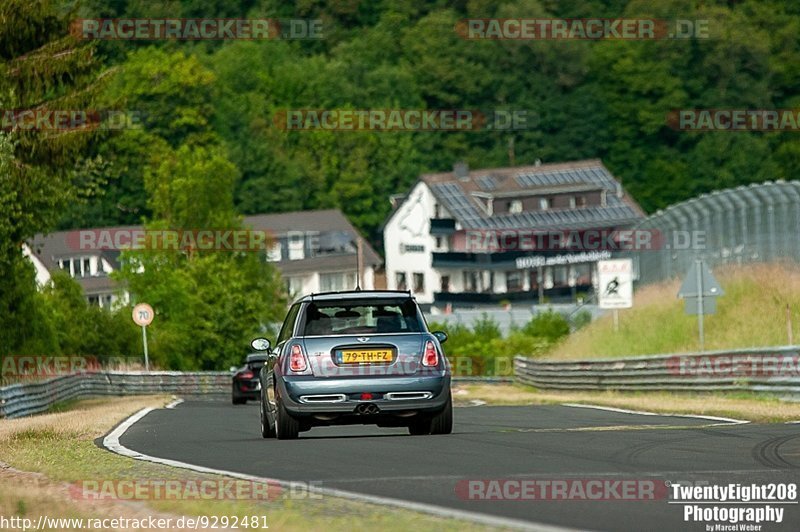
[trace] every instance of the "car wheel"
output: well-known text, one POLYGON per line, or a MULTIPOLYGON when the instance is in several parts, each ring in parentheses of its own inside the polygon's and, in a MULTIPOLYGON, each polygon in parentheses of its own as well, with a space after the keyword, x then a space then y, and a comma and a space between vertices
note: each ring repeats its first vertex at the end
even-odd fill
POLYGON ((431 430, 431 419, 427 417, 411 422, 408 427, 409 434, 414 436, 421 435, 425 435, 430 434, 431 430))
POLYGON ((276 438, 274 418, 270 415, 266 406, 266 401, 263 392, 260 401, 260 420, 261 434, 263 438, 276 438))
POLYGON ((448 392, 448 398, 444 409, 433 417, 430 424, 430 434, 449 434, 452 432, 453 424, 453 416, 452 397, 448 392))
POLYGON ((235 384, 233 384, 232 387, 232 401, 231 401, 233 405, 238 405, 245 404, 247 400, 240 397, 237 397, 235 389, 235 384))
POLYGON ((276 435, 278 439, 296 439, 299 433, 300 425, 299 421, 292 417, 286 410, 281 401, 277 398, 276 402, 277 410, 275 428, 276 435))

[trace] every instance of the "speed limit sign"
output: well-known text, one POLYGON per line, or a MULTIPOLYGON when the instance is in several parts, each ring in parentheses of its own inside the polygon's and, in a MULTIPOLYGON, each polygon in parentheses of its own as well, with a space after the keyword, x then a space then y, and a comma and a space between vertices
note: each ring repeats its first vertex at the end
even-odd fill
POLYGON ((133 321, 138 325, 144 327, 149 325, 152 321, 154 316, 154 312, 152 308, 149 304, 144 303, 140 303, 135 306, 132 313, 133 321))
POLYGON ((140 303, 135 305, 132 312, 133 321, 142 328, 143 347, 146 371, 149 371, 149 363, 146 328, 153 320, 154 312, 151 306, 145 303, 140 303))

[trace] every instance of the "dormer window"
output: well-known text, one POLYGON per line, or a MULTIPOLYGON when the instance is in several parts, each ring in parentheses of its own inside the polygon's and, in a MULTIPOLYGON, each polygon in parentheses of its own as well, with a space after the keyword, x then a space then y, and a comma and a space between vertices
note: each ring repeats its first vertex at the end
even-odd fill
POLYGON ((508 212, 511 214, 520 214, 523 210, 523 204, 521 200, 513 200, 508 203, 508 212))
POLYGON ((540 210, 547 210, 551 207, 551 203, 552 203, 550 198, 543 197, 539 199, 539 204, 540 210))

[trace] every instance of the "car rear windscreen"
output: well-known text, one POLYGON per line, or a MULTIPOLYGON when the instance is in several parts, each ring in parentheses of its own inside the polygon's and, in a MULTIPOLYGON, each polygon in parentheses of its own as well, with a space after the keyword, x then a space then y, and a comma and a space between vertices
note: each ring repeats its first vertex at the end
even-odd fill
POLYGON ((410 299, 399 301, 390 301, 314 302, 309 304, 306 309, 304 335, 308 336, 332 334, 363 334, 419 332, 423 330, 417 310, 416 304, 410 299))

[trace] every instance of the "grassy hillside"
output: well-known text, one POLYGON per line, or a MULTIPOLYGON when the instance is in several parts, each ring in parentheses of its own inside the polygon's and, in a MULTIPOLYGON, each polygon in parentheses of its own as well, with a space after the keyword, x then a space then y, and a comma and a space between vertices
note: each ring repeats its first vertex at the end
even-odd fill
MULTIPOLYGON (((753 265, 719 268, 713 272, 727 294, 717 299, 717 314, 705 317, 705 350, 784 345, 788 344, 786 310, 787 303, 792 317, 794 343, 800 343, 800 265, 785 264, 781 265, 753 265)), ((620 311, 620 331, 614 333, 611 312, 567 338, 543 357, 550 359, 567 359, 617 357, 636 355, 696 351, 698 347, 697 317, 684 314, 684 302, 676 297, 681 280, 676 280, 643 287, 634 293, 634 308, 620 311)))

